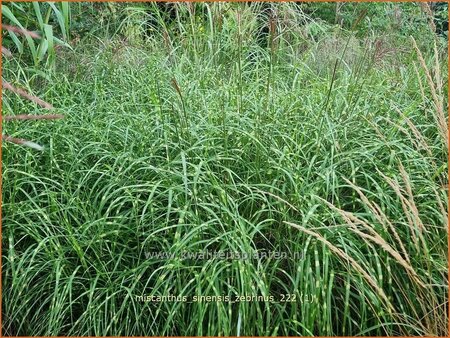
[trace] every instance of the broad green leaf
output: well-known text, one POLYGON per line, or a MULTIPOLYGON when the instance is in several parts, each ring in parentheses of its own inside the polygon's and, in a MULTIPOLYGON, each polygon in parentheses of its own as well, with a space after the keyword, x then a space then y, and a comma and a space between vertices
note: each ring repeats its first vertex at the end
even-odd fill
POLYGON ((56 37, 54 37, 54 42, 59 45, 62 45, 72 50, 72 48, 68 43, 63 41, 56 37))
POLYGON ((66 33, 66 41, 69 37, 70 29, 70 7, 68 2, 61 2, 61 10, 63 14, 65 27, 66 33))
POLYGON ((22 54, 23 52, 23 44, 14 32, 8 32, 10 36, 17 48, 19 53, 22 54))
POLYGON ((39 46, 38 51, 38 58, 39 62, 43 60, 46 53, 48 49, 48 40, 44 38, 39 46))
POLYGON ((43 26, 44 24, 42 15, 41 10, 40 4, 37 2, 32 2, 33 6, 35 11, 36 17, 39 23, 40 30, 43 30, 43 26))
POLYGON ((63 15, 62 15, 61 11, 57 8, 53 2, 48 2, 48 3, 53 10, 55 14, 59 25, 62 33, 63 35, 63 39, 65 40, 67 39, 66 28, 63 15))
POLYGON ((24 28, 20 22, 15 16, 6 4, 2 4, 2 15, 3 15, 7 18, 14 24, 20 27, 20 28, 24 28))
POLYGON ((46 39, 46 40, 48 44, 49 63, 52 64, 54 60, 55 55, 54 46, 53 28, 51 25, 45 24, 44 25, 44 31, 46 39))

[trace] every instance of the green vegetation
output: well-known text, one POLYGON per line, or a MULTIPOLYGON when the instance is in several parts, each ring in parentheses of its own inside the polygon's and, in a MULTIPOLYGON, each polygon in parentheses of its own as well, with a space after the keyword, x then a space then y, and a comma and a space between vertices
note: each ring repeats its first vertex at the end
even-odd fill
POLYGON ((65 42, 69 38, 70 26, 70 8, 68 2, 62 2, 58 4, 51 2, 40 3, 38 2, 29 2, 27 3, 10 3, 2 5, 2 14, 8 23, 22 29, 36 30, 41 32, 41 38, 38 43, 30 36, 22 37, 15 32, 9 31, 7 37, 2 41, 6 42, 5 48, 14 47, 19 55, 25 55, 31 59, 34 66, 38 66, 41 62, 45 60, 47 66, 53 66, 55 61, 55 52, 57 46, 71 47, 65 42), (55 37, 54 30, 57 27, 56 31, 60 32, 63 40, 55 37), (55 21, 55 25, 51 24, 55 21))
MULTIPOLYGON (((150 335, 321 335, 447 335, 448 274, 447 247, 448 172, 447 85, 447 41, 433 32, 430 18, 414 4, 364 4, 345 14, 342 27, 319 17, 321 6, 312 3, 305 7, 290 3, 271 4, 272 14, 267 16, 261 3, 176 4, 175 19, 154 4, 74 4, 72 8, 73 48, 57 50, 55 68, 40 76, 21 59, 3 59, 3 78, 13 83, 25 84, 29 90, 51 104, 66 118, 58 121, 12 121, 3 126, 7 135, 24 136, 46 146, 42 152, 8 143, 2 145, 2 287, 3 335, 150 335), (219 259, 183 258, 183 253, 225 252, 251 255, 268 251, 287 254, 284 258, 219 259), (409 20, 413 11, 419 23, 413 32, 397 31, 394 20, 409 20), (193 296, 215 296, 212 301, 194 301, 193 296), (368 26, 382 19, 393 25, 368 26), (170 253, 170 257, 156 257, 153 253, 170 253), (89 30, 89 22, 98 22, 89 30)), ((3 98, 3 114, 40 114, 43 109, 8 92, 3 98)))

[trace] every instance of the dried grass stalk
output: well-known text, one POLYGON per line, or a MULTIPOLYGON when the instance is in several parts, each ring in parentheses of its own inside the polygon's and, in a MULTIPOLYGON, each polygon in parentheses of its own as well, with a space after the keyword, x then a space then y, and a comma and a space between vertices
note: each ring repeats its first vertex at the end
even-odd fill
POLYGON ((8 82, 4 80, 2 80, 2 84, 4 88, 13 92, 25 98, 34 102, 40 106, 46 109, 53 109, 52 105, 44 101, 39 98, 28 93, 24 90, 13 86, 8 82))
POLYGON ((17 144, 19 145, 23 145, 40 151, 44 150, 44 147, 31 141, 29 141, 24 139, 16 138, 6 135, 2 135, 2 140, 17 144))
POLYGON ((441 137, 444 142, 448 151, 448 127, 447 123, 444 109, 443 96, 440 90, 441 84, 441 80, 440 69, 438 61, 437 46, 435 49, 435 58, 436 68, 435 70, 437 85, 435 83, 431 75, 431 73, 415 40, 413 37, 411 37, 415 51, 416 50, 421 66, 425 73, 428 85, 430 89, 435 107, 436 109, 435 113, 435 117, 438 127, 439 133, 441 137))
POLYGON ((19 114, 21 115, 16 115, 2 116, 2 119, 6 121, 15 120, 48 120, 59 119, 64 118, 64 115, 58 114, 35 115, 23 114, 19 114))
POLYGON ((428 3, 426 2, 421 2, 420 5, 422 10, 426 15, 428 19, 429 25, 433 32, 435 33, 436 31, 436 26, 434 22, 434 17, 431 9, 428 3))
MULTIPOLYGON (((403 118, 410 129, 413 133, 413 134, 416 139, 412 141, 416 144, 417 148, 421 148, 424 149, 429 157, 432 158, 433 156, 432 152, 430 147, 426 141, 424 136, 422 134, 410 119, 405 115, 396 107, 395 108, 395 109, 398 113, 403 118)), ((432 161, 435 166, 437 165, 432 161)))
POLYGON ((409 227, 411 231, 411 235, 415 244, 417 249, 419 250, 418 245, 418 238, 416 232, 419 229, 416 229, 416 225, 413 218, 411 217, 410 213, 411 208, 410 201, 406 199, 402 192, 402 189, 398 183, 394 180, 388 177, 378 170, 377 171, 391 187, 399 198, 402 205, 402 208, 407 219, 409 227))
POLYGON ((349 262, 352 267, 362 275, 364 279, 368 282, 387 304, 390 311, 395 312, 395 310, 393 306, 387 297, 383 290, 376 282, 362 267, 359 263, 343 251, 335 246, 318 233, 314 232, 294 223, 284 221, 284 223, 293 227, 315 238, 326 245, 330 250, 343 259, 349 262))
POLYGON ((399 235, 394 226, 387 216, 375 202, 370 202, 360 188, 355 185, 350 181, 345 178, 344 179, 358 194, 365 205, 370 209, 377 220, 384 226, 387 224, 390 230, 400 247, 404 257, 408 263, 410 263, 410 259, 408 254, 399 235))
POLYGON ((3 24, 2 23, 2 28, 11 32, 17 33, 25 36, 29 36, 29 37, 38 39, 41 38, 40 35, 34 32, 21 28, 14 26, 3 24))
POLYGON ((349 229, 364 239, 369 240, 378 245, 385 251, 391 255, 394 259, 410 273, 413 279, 416 283, 422 287, 426 287, 425 286, 411 265, 388 243, 370 226, 368 224, 351 213, 338 208, 324 199, 320 198, 323 201, 332 209, 339 213, 339 214, 349 226, 349 229), (362 225, 364 228, 370 232, 370 235, 363 232, 356 227, 356 224, 362 225))
POLYGON ((12 57, 12 53, 6 48, 2 46, 2 47, 1 51, 4 56, 8 57, 12 57))

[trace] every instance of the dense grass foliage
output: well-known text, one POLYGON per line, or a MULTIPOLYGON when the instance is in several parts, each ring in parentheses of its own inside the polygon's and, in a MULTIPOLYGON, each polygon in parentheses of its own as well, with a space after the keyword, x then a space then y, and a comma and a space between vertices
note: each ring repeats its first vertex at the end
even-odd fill
MULTIPOLYGON (((447 335, 447 155, 447 43, 428 30, 426 39, 386 33, 356 37, 357 27, 352 31, 317 23, 289 4, 279 4, 265 38, 258 37, 259 23, 254 6, 219 4, 204 6, 205 17, 201 21, 187 4, 178 8, 188 19, 175 21, 172 26, 130 39, 86 37, 70 51, 62 51, 55 72, 46 80, 28 73, 15 59, 4 62, 4 78, 24 83, 66 115, 65 121, 13 123, 3 126, 9 135, 27 137, 47 146, 43 153, 9 144, 2 147, 3 305, 4 335, 322 335, 447 335), (283 258, 218 259, 182 258, 181 253, 224 252, 252 254, 268 251, 288 254, 283 258), (145 301, 146 296, 185 296, 187 300, 145 301), (228 296, 231 301, 193 301, 194 296, 228 296), (153 257, 155 252, 169 252, 172 257, 153 257), (234 301, 236 296, 250 296, 250 300, 234 301)), ((39 107, 10 95, 4 98, 3 113, 40 113, 39 107)))

